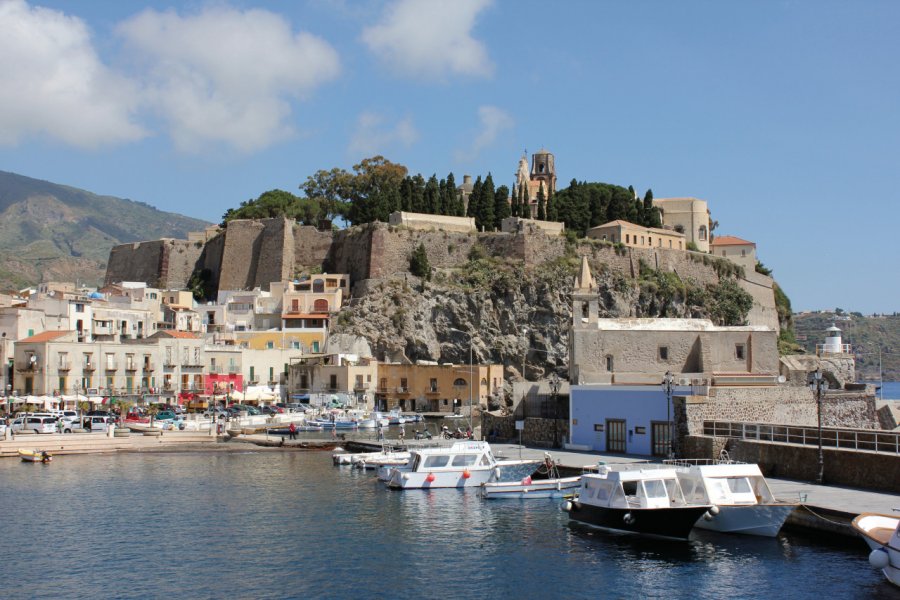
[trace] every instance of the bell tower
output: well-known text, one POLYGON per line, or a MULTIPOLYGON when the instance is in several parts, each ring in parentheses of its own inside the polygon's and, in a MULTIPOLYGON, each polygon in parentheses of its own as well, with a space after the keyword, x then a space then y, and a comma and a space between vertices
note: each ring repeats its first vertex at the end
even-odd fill
POLYGON ((542 182, 546 194, 556 194, 556 182, 557 178, 555 168, 554 159, 554 155, 547 150, 543 148, 536 153, 532 155, 532 165, 530 177, 533 189, 538 190, 542 182))

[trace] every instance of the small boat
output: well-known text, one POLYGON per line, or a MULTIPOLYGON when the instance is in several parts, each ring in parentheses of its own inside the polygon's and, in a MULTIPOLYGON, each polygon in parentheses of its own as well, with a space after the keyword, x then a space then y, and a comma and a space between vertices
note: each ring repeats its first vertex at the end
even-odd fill
POLYGON ((623 465, 623 470, 613 470, 603 465, 597 474, 583 474, 579 491, 565 506, 571 520, 610 531, 636 534, 667 539, 686 539, 699 518, 704 517, 714 518, 715 509, 710 505, 695 505, 686 502, 674 468, 639 468, 623 465))
POLYGON ((663 461, 668 465, 675 467, 681 487, 688 502, 696 504, 708 504, 716 506, 719 512, 713 520, 698 519, 695 527, 722 532, 775 537, 788 517, 797 505, 776 500, 760 470, 758 465, 724 460, 689 459, 685 460, 663 461))
POLYGON ((492 481, 498 481, 505 475, 507 479, 518 479, 534 471, 540 461, 530 460, 516 460, 498 461, 494 456, 488 443, 484 441, 460 441, 444 447, 419 448, 411 451, 409 460, 405 465, 393 467, 387 473, 383 473, 384 469, 379 469, 379 478, 386 477, 386 484, 393 489, 415 489, 454 488, 476 486, 492 481))
POLYGON ((507 498, 520 499, 561 498, 574 493, 581 486, 581 476, 549 479, 533 479, 528 476, 517 482, 489 482, 482 484, 481 491, 482 497, 488 499, 500 499, 507 498))
MULTIPOLYGON (((294 432, 306 432, 323 431, 325 427, 314 425, 295 425, 294 432)), ((281 427, 271 428, 267 430, 268 433, 274 435, 290 435, 290 427, 285 427, 281 427)))
POLYGON ((900 517, 873 513, 863 513, 852 520, 852 526, 863 538, 872 551, 869 555, 869 563, 876 568, 881 569, 887 580, 895 585, 900 586, 900 517))
POLYGON ((52 461, 52 455, 48 452, 39 450, 27 449, 19 449, 18 454, 23 462, 40 463, 48 463, 52 461))

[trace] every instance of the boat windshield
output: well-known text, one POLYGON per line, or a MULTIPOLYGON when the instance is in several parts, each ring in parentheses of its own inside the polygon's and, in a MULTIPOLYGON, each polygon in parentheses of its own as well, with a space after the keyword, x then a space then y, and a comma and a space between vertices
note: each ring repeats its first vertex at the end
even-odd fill
POLYGON ((423 466, 427 469, 430 468, 439 468, 444 467, 448 464, 450 457, 446 455, 435 455, 433 456, 429 456, 426 458, 423 466))
POLYGON ((732 493, 744 494, 748 493, 752 493, 751 488, 749 482, 745 476, 740 478, 727 478, 728 485, 732 493))
POLYGON ((452 465, 456 467, 463 466, 471 466, 476 464, 479 455, 469 454, 465 455, 458 455, 453 458, 452 465))
POLYGON ((645 493, 648 498, 666 498, 667 496, 666 488, 662 480, 646 480, 644 484, 645 493))

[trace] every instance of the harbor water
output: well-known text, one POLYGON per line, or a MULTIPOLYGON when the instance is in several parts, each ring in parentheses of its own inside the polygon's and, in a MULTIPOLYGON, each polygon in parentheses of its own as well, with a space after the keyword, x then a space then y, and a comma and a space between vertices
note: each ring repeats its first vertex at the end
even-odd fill
POLYGON ((861 541, 832 542, 789 534, 767 539, 697 532, 686 542, 662 541, 605 533, 571 524, 556 500, 484 501, 473 490, 389 491, 368 472, 332 466, 330 453, 294 451, 143 453, 58 457, 50 466, 0 460, 0 504, 5 512, 2 598, 464 598, 821 598, 900 598, 900 594, 867 561, 867 550, 861 541))

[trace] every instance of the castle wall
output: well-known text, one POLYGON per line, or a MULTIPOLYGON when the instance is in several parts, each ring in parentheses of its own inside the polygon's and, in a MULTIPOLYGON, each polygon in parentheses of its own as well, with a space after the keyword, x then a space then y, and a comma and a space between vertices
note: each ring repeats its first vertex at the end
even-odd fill
POLYGON ((161 269, 167 240, 156 240, 117 245, 112 248, 108 259, 104 285, 109 285, 123 281, 142 281, 153 287, 160 287, 161 269))
POLYGON ((229 222, 226 232, 219 281, 219 289, 230 290, 252 289, 256 287, 266 290, 271 282, 288 278, 292 275, 294 243, 292 226, 286 218, 274 218, 259 220, 236 220, 229 222))
POLYGON ((165 247, 166 257, 166 267, 161 274, 161 287, 168 289, 184 289, 188 287, 189 281, 203 250, 203 246, 186 240, 168 240, 165 247))
POLYGON ((292 261, 295 268, 321 266, 325 263, 333 242, 334 234, 331 230, 321 231, 314 227, 295 224, 293 228, 293 256, 292 261))

